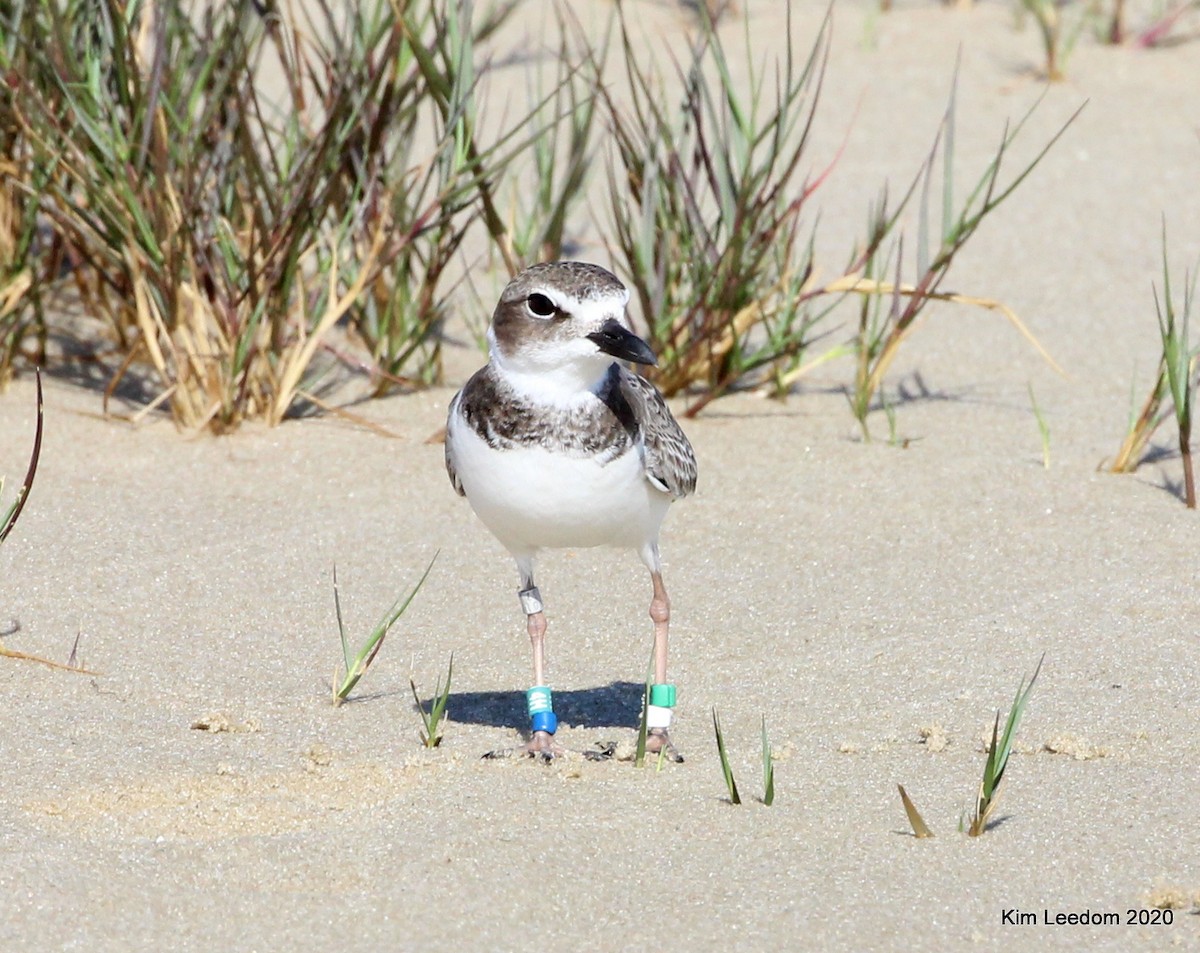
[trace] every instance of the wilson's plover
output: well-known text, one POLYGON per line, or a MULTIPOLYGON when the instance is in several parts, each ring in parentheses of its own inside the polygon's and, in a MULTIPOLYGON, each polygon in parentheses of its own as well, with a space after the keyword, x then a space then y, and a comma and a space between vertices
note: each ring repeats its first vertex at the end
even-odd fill
POLYGON ((666 681, 670 605, 662 577, 658 543, 660 526, 672 501, 694 491, 698 471, 692 448, 656 387, 616 361, 653 365, 657 360, 647 344, 626 326, 627 290, 612 273, 594 264, 568 261, 534 265, 515 277, 503 291, 488 331, 490 358, 455 397, 449 408, 445 449, 446 466, 455 489, 467 497, 478 517, 515 558, 520 577, 519 597, 532 645, 534 685, 527 694, 532 740, 516 751, 549 759, 563 750, 553 741, 557 723, 545 674, 544 650, 546 622, 534 575, 534 560, 542 549, 611 546, 635 549, 650 572, 653 589, 650 611, 654 635, 654 677, 648 711, 648 749, 681 760, 668 735, 676 689, 666 681))

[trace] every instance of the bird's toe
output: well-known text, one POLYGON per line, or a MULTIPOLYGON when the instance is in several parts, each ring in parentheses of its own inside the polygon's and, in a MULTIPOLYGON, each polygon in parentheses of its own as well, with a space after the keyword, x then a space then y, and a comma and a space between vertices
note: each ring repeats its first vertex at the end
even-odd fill
POLYGON ((648 753, 657 755, 661 753, 665 758, 675 763, 683 763, 684 759, 672 742, 666 729, 654 728, 649 731, 646 743, 646 749, 648 753))
POLYGON ((505 749, 499 749, 485 753, 482 757, 486 759, 519 758, 532 758, 542 763, 550 763, 556 759, 567 754, 567 750, 556 742, 553 735, 543 731, 536 731, 527 744, 505 749))

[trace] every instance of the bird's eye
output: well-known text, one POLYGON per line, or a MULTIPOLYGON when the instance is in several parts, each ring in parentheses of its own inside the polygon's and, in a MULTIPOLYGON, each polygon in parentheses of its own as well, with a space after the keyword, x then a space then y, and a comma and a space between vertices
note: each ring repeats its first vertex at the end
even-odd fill
POLYGON ((527 306, 531 313, 539 317, 549 317, 553 315, 557 312, 557 308, 551 299, 546 295, 539 293, 531 293, 527 299, 527 306))

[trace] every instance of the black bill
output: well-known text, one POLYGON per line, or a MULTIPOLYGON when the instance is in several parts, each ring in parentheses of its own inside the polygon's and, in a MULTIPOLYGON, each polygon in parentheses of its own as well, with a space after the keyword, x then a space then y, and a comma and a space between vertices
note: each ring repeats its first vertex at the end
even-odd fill
POLYGON ((594 342, 600 350, 618 359, 644 365, 656 365, 658 359, 645 341, 627 329, 614 319, 608 319, 599 330, 586 336, 594 342))

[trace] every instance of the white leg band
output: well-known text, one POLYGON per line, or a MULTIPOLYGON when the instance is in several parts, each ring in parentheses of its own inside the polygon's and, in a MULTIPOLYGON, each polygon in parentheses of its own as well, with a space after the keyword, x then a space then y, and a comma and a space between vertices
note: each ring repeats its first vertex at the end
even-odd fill
POLYGON ((654 705, 647 705, 647 726, 649 729, 660 728, 665 729, 670 727, 672 720, 672 709, 654 705))
POLYGON ((538 588, 535 586, 519 592, 518 594, 521 606, 526 615, 532 615, 543 611, 543 606, 538 588))

